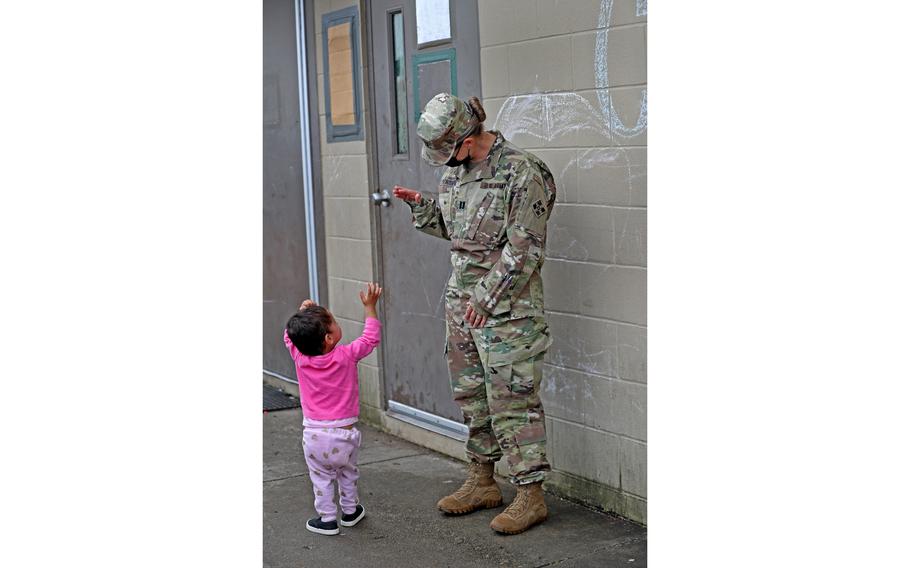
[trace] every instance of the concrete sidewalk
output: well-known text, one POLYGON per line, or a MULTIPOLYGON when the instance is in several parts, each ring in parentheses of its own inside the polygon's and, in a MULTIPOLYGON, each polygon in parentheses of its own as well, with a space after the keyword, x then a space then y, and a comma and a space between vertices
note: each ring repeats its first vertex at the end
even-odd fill
MULTIPOLYGON (((499 535, 489 528, 490 521, 503 507, 457 517, 446 516, 435 508, 437 499, 459 487, 464 478, 465 464, 360 424, 363 438, 360 456, 360 499, 368 514, 356 527, 343 528, 337 536, 318 535, 305 530, 306 520, 314 516, 313 495, 301 446, 301 417, 300 408, 264 413, 263 465, 264 567, 278 568, 330 566, 357 567, 446 567, 451 568, 504 567, 527 568, 554 567, 646 567, 646 530, 639 525, 547 495, 548 521, 514 537, 499 535)), ((507 505, 516 493, 507 481, 498 479, 507 505)))

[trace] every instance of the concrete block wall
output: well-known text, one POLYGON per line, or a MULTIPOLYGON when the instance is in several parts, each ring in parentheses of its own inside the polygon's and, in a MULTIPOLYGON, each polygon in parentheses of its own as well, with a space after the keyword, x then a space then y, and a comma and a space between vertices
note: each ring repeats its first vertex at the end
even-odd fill
POLYGON ((480 0, 479 9, 483 102, 488 114, 487 127, 500 129, 509 140, 543 158, 556 176, 559 194, 548 232, 547 260, 543 271, 547 307, 554 343, 546 359, 542 396, 547 419, 550 458, 554 471, 548 484, 551 490, 646 523, 647 478, 646 473, 646 135, 647 127, 646 68, 647 0, 480 0))
MULTIPOLYGON (((361 29, 365 12, 359 8, 360 3, 352 0, 316 0, 314 5, 319 116, 319 125, 321 137, 322 183, 321 189, 324 201, 325 234, 321 236, 325 245, 328 279, 328 297, 321 300, 332 312, 343 331, 343 341, 348 342, 360 335, 363 328, 363 307, 358 295, 368 281, 375 281, 369 195, 367 143, 366 135, 360 140, 328 143, 326 137, 325 75, 323 65, 322 15, 351 6, 358 6, 361 29)), ((376 351, 359 363, 361 415, 373 423, 377 423, 381 405, 378 359, 376 351)), ((361 101, 367 101, 363 87, 367 79, 363 65, 367 60, 362 37, 358 35, 361 65, 360 69, 361 101)), ((365 130, 371 121, 368 111, 362 114, 362 125, 365 130)))

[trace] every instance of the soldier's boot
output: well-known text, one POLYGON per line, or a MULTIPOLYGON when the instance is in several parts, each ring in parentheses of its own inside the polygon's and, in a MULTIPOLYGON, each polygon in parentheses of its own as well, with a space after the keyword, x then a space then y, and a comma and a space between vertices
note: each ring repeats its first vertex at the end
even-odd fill
POLYGON ((495 531, 506 534, 518 534, 537 524, 546 520, 548 513, 542 490, 542 482, 523 485, 519 485, 517 489, 517 495, 511 504, 491 521, 490 527, 495 531))
POLYGON ((447 514, 466 514, 476 510, 497 507, 502 505, 502 494, 493 477, 493 464, 472 462, 469 466, 467 479, 461 487, 452 494, 440 499, 437 504, 438 508, 447 514))

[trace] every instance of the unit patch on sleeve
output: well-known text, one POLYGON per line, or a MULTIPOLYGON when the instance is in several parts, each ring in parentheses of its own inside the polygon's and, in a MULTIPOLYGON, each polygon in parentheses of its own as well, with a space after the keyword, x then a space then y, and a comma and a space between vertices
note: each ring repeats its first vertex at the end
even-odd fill
POLYGON ((537 217, 541 217, 542 215, 546 213, 546 209, 542 201, 539 199, 532 204, 532 208, 537 217))

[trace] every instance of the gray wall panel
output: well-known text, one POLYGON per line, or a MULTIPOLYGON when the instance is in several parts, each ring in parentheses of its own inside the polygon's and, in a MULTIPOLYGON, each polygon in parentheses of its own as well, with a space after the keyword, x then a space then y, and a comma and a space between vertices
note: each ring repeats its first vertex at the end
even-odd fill
POLYGON ((263 102, 264 123, 263 128, 263 369, 295 379, 293 366, 282 340, 284 325, 301 300, 309 295, 301 152, 295 14, 293 0, 265 0, 263 4, 263 81, 264 85, 263 102))

